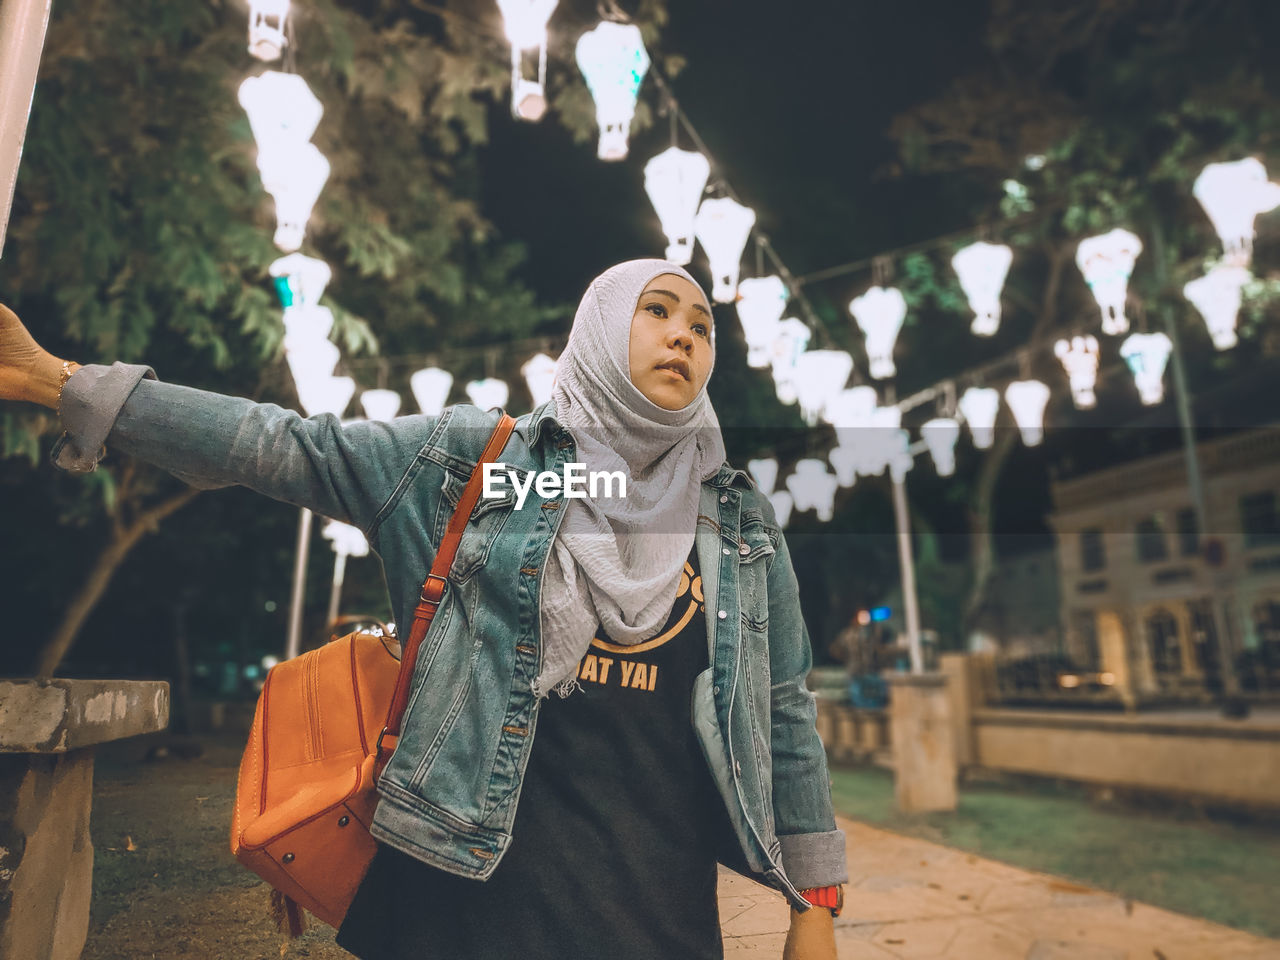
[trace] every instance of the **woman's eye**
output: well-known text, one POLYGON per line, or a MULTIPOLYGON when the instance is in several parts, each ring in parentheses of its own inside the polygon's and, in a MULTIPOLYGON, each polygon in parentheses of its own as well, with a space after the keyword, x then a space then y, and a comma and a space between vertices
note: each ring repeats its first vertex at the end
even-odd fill
POLYGON ((709 335, 709 329, 706 324, 700 323, 694 325, 693 330, 701 336, 705 337, 709 335))
POLYGON ((649 305, 646 309, 658 316, 666 317, 666 311, 664 306, 660 304, 655 303, 649 305))

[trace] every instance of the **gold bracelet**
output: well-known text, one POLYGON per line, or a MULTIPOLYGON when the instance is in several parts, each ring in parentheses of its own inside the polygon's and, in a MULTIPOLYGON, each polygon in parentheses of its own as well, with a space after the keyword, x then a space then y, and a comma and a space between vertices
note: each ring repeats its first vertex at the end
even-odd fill
POLYGON ((73 371, 71 370, 72 362, 68 360, 63 360, 61 368, 61 373, 58 387, 57 404, 58 415, 61 416, 61 407, 63 390, 67 382, 72 375, 73 371))

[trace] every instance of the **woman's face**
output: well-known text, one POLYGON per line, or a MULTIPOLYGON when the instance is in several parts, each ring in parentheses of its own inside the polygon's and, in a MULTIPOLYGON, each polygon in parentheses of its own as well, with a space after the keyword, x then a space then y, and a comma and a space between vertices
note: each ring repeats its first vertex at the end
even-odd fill
POLYGON ((698 286, 678 275, 662 274, 650 281, 639 298, 631 324, 629 350, 629 371, 631 381, 647 399, 663 409, 681 410, 694 400, 706 382, 713 364, 714 354, 711 341, 713 318, 704 295, 698 286))

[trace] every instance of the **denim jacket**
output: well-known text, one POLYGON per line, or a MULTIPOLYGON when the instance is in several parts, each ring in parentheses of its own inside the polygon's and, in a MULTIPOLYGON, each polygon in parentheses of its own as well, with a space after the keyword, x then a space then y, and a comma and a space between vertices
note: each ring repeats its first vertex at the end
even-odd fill
MULTIPOLYGON (((203 489, 236 484, 359 527, 383 562, 395 621, 409 623, 438 542, 499 415, 467 405, 449 407, 440 415, 347 423, 325 414, 307 419, 283 408, 155 381, 149 368, 119 364, 84 367, 66 383, 61 411, 68 434, 54 449, 55 463, 71 470, 93 469, 103 441, 203 489)), ((532 486, 520 510, 508 483, 501 498, 480 500, 473 510, 451 569, 449 587, 420 650, 398 747, 381 776, 373 834, 383 842, 455 874, 484 880, 497 868, 507 847, 538 717, 538 699, 530 688, 540 669, 539 596, 543 566, 564 510, 561 496, 540 497, 532 486)), ((844 836, 834 822, 825 754, 815 729, 815 698, 804 684, 812 658, 789 552, 767 500, 743 472, 726 465, 702 485, 695 540, 705 599, 710 667, 695 679, 692 704, 695 729, 748 868, 806 910, 797 890, 846 881, 844 836)), ((575 442, 547 404, 520 419, 500 459, 509 471, 556 471, 574 459, 575 442)))

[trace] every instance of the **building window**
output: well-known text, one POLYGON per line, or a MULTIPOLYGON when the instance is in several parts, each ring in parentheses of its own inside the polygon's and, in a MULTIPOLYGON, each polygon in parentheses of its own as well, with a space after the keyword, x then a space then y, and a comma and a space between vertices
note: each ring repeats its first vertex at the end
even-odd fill
POLYGON ((1101 531, 1098 527, 1080 531, 1081 564, 1084 572, 1103 570, 1106 564, 1104 544, 1101 531))
POLYGON ((1280 544, 1280 517, 1277 513, 1276 493, 1272 491, 1266 491, 1240 497, 1241 524, 1246 547, 1274 546, 1280 544))
POLYGON ((1137 540, 1137 553, 1139 561, 1145 563, 1158 562, 1168 559, 1168 550, 1163 522, 1161 516, 1157 514, 1146 517, 1139 521, 1136 528, 1137 540))
POLYGON ((1180 555, 1185 556, 1194 556, 1200 554, 1200 535, 1194 508, 1185 508, 1178 511, 1177 518, 1177 533, 1180 555))
POLYGON ((1157 676, 1167 676, 1179 674, 1181 670, 1181 649, 1178 636, 1178 626, 1176 618, 1166 609, 1157 609, 1146 621, 1149 653, 1152 667, 1157 676))

